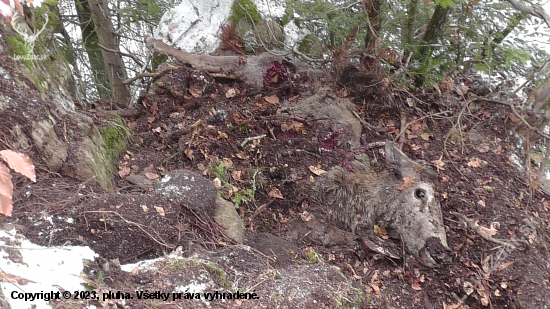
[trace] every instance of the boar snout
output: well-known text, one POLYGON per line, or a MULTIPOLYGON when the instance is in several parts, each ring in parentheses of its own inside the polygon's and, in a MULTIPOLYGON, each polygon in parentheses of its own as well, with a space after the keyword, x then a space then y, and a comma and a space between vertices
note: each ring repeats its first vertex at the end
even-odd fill
POLYGON ((447 246, 443 245, 440 239, 436 237, 430 237, 426 242, 424 247, 420 250, 418 256, 421 263, 426 266, 430 267, 434 267, 442 264, 449 263, 453 260, 451 255, 452 251, 447 246))

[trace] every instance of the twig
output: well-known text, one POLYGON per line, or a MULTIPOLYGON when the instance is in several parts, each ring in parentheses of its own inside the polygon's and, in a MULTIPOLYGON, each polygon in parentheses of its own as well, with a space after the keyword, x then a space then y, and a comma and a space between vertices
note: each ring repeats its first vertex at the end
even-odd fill
POLYGON ((437 113, 433 114, 430 114, 414 120, 406 124, 402 132, 398 133, 400 134, 396 136, 393 141, 394 143, 397 141, 410 125, 414 123, 424 119, 430 117, 442 114, 450 113, 450 111, 445 111, 437 113))
POLYGON ((450 213, 460 218, 465 222, 467 223, 470 228, 471 228, 486 240, 494 242, 502 245, 507 246, 515 250, 517 247, 503 240, 493 238, 492 236, 481 230, 479 226, 477 226, 473 220, 469 219, 464 215, 460 213, 451 211, 450 213))
POLYGON ((272 204, 276 199, 277 198, 273 198, 272 200, 267 203, 263 204, 259 207, 258 208, 254 213, 249 219, 251 221, 265 208, 266 208, 272 204))
POLYGON ((116 50, 110 49, 106 47, 101 45, 102 44, 97 44, 101 49, 124 56, 128 57, 135 61, 140 67, 143 66, 143 63, 133 55, 121 52, 116 50))
POLYGON ((477 100, 495 103, 508 106, 512 111, 515 115, 517 117, 531 130, 533 131, 542 137, 543 137, 550 140, 550 135, 546 134, 540 130, 534 127, 525 120, 517 111, 514 105, 510 103, 502 101, 497 100, 478 97, 474 98, 477 100))
POLYGON ((163 239, 158 240, 151 234, 145 230, 143 225, 142 224, 127 220, 127 219, 117 212, 113 211, 86 211, 82 213, 84 214, 89 213, 94 213, 113 214, 119 217, 125 222, 128 224, 133 225, 140 229, 141 231, 147 235, 155 242, 164 247, 175 249, 175 245, 170 245, 162 240, 163 239))
POLYGON ((244 140, 241 145, 241 147, 245 148, 243 147, 249 142, 253 140, 258 140, 263 138, 267 136, 264 134, 261 135, 253 137, 249 137, 244 140))
POLYGON ((132 78, 126 80, 122 82, 125 84, 126 84, 130 83, 138 79, 146 77, 157 77, 162 75, 169 71, 177 68, 178 67, 171 66, 167 66, 167 67, 158 72, 154 73, 140 73, 135 76, 132 78))
POLYGON ((348 110, 352 112, 354 115, 361 123, 365 129, 376 129, 376 127, 370 124, 363 119, 358 115, 356 111, 349 107, 348 106, 348 110))

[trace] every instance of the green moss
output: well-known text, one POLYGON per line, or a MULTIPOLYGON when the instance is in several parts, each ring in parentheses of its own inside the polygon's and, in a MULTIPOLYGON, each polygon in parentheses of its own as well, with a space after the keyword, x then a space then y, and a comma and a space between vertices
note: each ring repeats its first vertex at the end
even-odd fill
POLYGON ((312 264, 323 263, 324 261, 322 257, 314 250, 311 248, 307 248, 305 251, 305 253, 309 263, 312 264))
MULTIPOLYGON (((29 54, 31 52, 29 47, 27 43, 18 35, 16 36, 10 36, 6 37, 6 42, 10 45, 11 49, 9 53, 11 57, 21 56, 25 56, 29 54)), ((30 69, 33 69, 33 62, 30 60, 26 60, 22 59, 21 61, 30 69)))
POLYGON ((321 56, 322 52, 322 44, 320 40, 314 35, 313 34, 309 34, 304 37, 304 38, 300 43, 298 50, 303 53, 312 57, 317 58, 321 56))
POLYGON ((227 276, 225 271, 224 270, 209 263, 205 263, 204 262, 203 267, 207 269, 209 273, 218 278, 219 282, 217 282, 218 284, 227 289, 230 289, 232 285, 227 281, 227 276))
POLYGON ((237 22, 243 18, 249 19, 250 17, 255 22, 260 22, 260 15, 255 5, 252 0, 236 0, 233 5, 232 9, 233 13, 230 20, 237 22))
POLYGON ((152 68, 155 73, 161 64, 165 63, 168 58, 168 56, 164 54, 156 54, 153 56, 152 63, 152 68))
POLYGON ((100 129, 100 133, 104 141, 107 159, 111 161, 111 162, 115 160, 120 153, 127 149, 128 142, 129 132, 125 125, 123 124, 121 119, 119 117, 114 119, 114 121, 110 121, 110 126, 100 129))
POLYGON ((50 12, 47 6, 42 6, 37 8, 36 9, 36 17, 34 21, 35 24, 37 29, 42 29, 45 19, 46 13, 48 17, 48 22, 45 28, 49 28, 54 27, 59 23, 59 19, 58 15, 53 12, 50 12))
POLYGON ((57 1, 53 0, 44 0, 43 3, 44 4, 46 4, 52 7, 56 6, 58 3, 57 1))
POLYGON ((294 9, 289 5, 287 5, 285 9, 285 13, 281 20, 281 26, 283 27, 286 25, 293 19, 294 15, 294 9))
POLYGON ((177 270, 186 269, 186 271, 196 272, 192 269, 200 270, 198 269, 204 269, 208 271, 214 278, 217 284, 227 289, 231 289, 232 285, 227 279, 227 275, 225 271, 221 268, 212 263, 205 261, 201 259, 196 255, 189 258, 183 258, 175 260, 171 260, 169 267, 173 270, 177 270))

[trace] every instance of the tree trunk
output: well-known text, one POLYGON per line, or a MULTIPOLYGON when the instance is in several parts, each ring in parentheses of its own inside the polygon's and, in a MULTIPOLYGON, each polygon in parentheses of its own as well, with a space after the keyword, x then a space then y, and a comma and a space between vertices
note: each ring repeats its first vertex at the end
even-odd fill
POLYGON ((363 6, 367 13, 368 20, 367 21, 367 33, 365 37, 365 47, 368 53, 372 53, 377 51, 378 47, 378 38, 380 37, 381 25, 382 27, 381 18, 382 14, 381 9, 383 2, 383 0, 363 0, 363 6))
POLYGON ((111 101, 115 103, 118 106, 127 106, 130 98, 130 94, 126 86, 123 82, 126 78, 125 68, 121 57, 119 53, 119 47, 117 39, 115 35, 114 29, 109 12, 107 0, 89 0, 90 10, 92 14, 92 19, 95 25, 95 30, 98 36, 98 42, 102 47, 102 53, 108 77, 112 87, 111 101))
POLYGON ((88 0, 75 0, 75 2, 77 13, 81 27, 82 40, 88 56, 92 71, 94 72, 94 80, 98 93, 100 99, 109 99, 112 91, 111 84, 107 72, 102 52, 102 50, 97 46, 98 42, 98 35, 95 29, 91 14, 90 7, 88 0))
POLYGON ((430 57, 433 50, 431 45, 437 42, 441 32, 443 26, 446 21, 447 15, 451 7, 444 7, 440 5, 437 5, 431 18, 428 25, 427 30, 423 37, 422 41, 422 45, 419 50, 420 51, 419 56, 424 60, 430 57))
POLYGON ((419 0, 410 0, 410 1, 407 7, 407 17, 403 25, 402 40, 402 44, 404 49, 404 53, 406 57, 413 51, 412 45, 414 36, 415 27, 415 23, 417 16, 419 0))

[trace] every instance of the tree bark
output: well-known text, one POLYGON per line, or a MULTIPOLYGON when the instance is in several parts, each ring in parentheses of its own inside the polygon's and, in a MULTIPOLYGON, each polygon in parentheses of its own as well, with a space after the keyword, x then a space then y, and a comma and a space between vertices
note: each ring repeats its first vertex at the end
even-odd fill
POLYGON ((403 25, 402 42, 404 49, 404 54, 409 55, 413 50, 412 46, 414 35, 415 27, 415 23, 417 16, 419 0, 410 0, 410 1, 407 7, 407 17, 403 25))
POLYGON ((440 5, 437 5, 431 18, 428 25, 427 30, 423 37, 422 41, 422 45, 419 50, 420 51, 419 56, 424 59, 430 58, 433 49, 431 45, 437 42, 441 32, 443 24, 445 24, 447 15, 451 7, 444 7, 440 5))
POLYGON ((363 6, 367 13, 368 20, 367 21, 367 33, 365 37, 365 46, 367 53, 371 53, 375 52, 378 48, 378 38, 380 37, 381 25, 382 27, 381 18, 382 14, 381 9, 383 2, 383 0, 363 0, 363 6))
POLYGON ((107 0, 88 0, 92 17, 98 37, 98 43, 105 48, 101 50, 107 72, 112 88, 111 101, 120 106, 127 106, 130 98, 130 94, 126 86, 123 82, 126 78, 126 71, 121 57, 118 53, 112 52, 112 50, 119 51, 119 45, 110 16, 107 0))
POLYGON ((109 99, 111 96, 112 87, 107 72, 102 51, 97 45, 99 41, 97 32, 95 30, 95 25, 92 20, 92 16, 88 0, 75 0, 75 3, 78 17, 80 24, 83 44, 87 52, 91 68, 94 73, 94 81, 100 99, 109 99))

